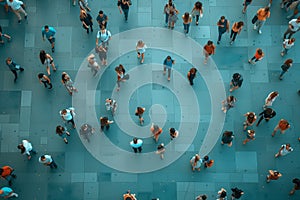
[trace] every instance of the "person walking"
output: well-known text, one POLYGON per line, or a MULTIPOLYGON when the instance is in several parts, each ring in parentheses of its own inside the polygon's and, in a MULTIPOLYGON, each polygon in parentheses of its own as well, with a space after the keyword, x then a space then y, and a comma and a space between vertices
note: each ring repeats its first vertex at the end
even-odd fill
POLYGON ((207 195, 203 194, 199 195, 194 199, 197 200, 207 200, 207 195))
POLYGON ((294 194, 296 190, 300 190, 300 179, 298 178, 294 178, 292 181, 293 184, 294 182, 294 187, 292 189, 289 194, 292 195, 294 194))
POLYGON ((225 113, 230 109, 235 106, 235 102, 238 100, 233 96, 229 96, 224 100, 222 102, 222 111, 225 113))
POLYGON ((55 49, 55 38, 56 30, 54 28, 47 25, 45 25, 42 29, 42 38, 44 42, 45 40, 45 35, 46 37, 50 43, 51 45, 52 52, 54 53, 55 49))
POLYGON ((143 41, 141 40, 139 40, 136 45, 137 56, 139 60, 141 57, 140 63, 142 64, 144 63, 144 59, 145 53, 147 47, 143 41))
POLYGON ((225 131, 222 136, 221 141, 222 146, 223 144, 227 144, 229 148, 230 147, 232 146, 232 142, 234 137, 234 135, 232 131, 225 131))
POLYGON ((143 142, 142 140, 135 137, 136 138, 132 138, 134 139, 130 142, 130 145, 136 154, 137 152, 141 153, 142 149, 143 142))
POLYGON ((240 189, 236 187, 235 188, 231 188, 232 193, 231 198, 231 200, 238 199, 242 198, 241 197, 244 193, 245 192, 240 189))
POLYGON ((184 29, 184 33, 187 34, 188 34, 190 26, 190 24, 192 21, 192 16, 188 13, 190 12, 185 12, 184 15, 182 15, 184 29))
POLYGON ((24 19, 27 20, 27 17, 28 15, 25 10, 25 6, 23 2, 18 0, 7 0, 7 5, 11 8, 18 18, 18 23, 21 24, 22 17, 21 17, 20 13, 24 14, 24 19))
POLYGON ((79 15, 80 20, 82 23, 83 28, 87 31, 87 34, 89 34, 89 29, 90 29, 92 33, 93 31, 93 23, 91 15, 84 10, 82 8, 80 11, 80 17, 79 15))
POLYGON ((2 197, 6 199, 12 197, 18 197, 18 194, 13 191, 10 187, 2 187, 0 190, 0 197, 2 197))
POLYGON ((102 132, 105 126, 107 131, 108 129, 109 131, 110 125, 111 124, 115 121, 111 121, 107 118, 109 117, 100 117, 100 124, 101 130, 102 132))
POLYGON ((297 19, 293 19, 289 21, 288 27, 283 36, 284 41, 286 38, 287 40, 287 36, 288 34, 288 39, 291 39, 292 35, 296 33, 296 32, 300 30, 300 15, 297 19))
POLYGON ((292 39, 285 39, 283 42, 283 48, 281 52, 281 56, 283 56, 293 47, 295 42, 295 38, 290 38, 292 39))
POLYGON ((51 155, 45 155, 47 154, 43 155, 40 157, 39 158, 39 162, 45 165, 45 166, 49 166, 51 169, 56 168, 57 168, 57 165, 51 155))
POLYGON ((143 117, 143 113, 144 113, 146 109, 142 107, 137 107, 136 112, 135 110, 135 115, 139 117, 140 126, 141 125, 143 125, 144 121, 143 117))
POLYGON ((161 156, 159 157, 162 159, 164 159, 164 156, 165 148, 163 143, 162 143, 158 145, 157 150, 155 153, 161 156))
POLYGON ((283 76, 287 71, 288 73, 289 68, 292 67, 293 61, 292 59, 287 59, 281 67, 281 71, 282 70, 279 76, 279 80, 283 80, 283 76))
POLYGON ((153 122, 150 128, 151 134, 152 132, 153 140, 154 138, 157 143, 159 138, 159 137, 163 131, 162 128, 160 128, 157 124, 156 126, 153 122))
POLYGON ((108 97, 105 101, 106 110, 109 111, 111 111, 112 116, 114 116, 116 112, 118 105, 116 101, 116 100, 109 98, 108 97))
POLYGON ((220 44, 221 39, 222 35, 226 32, 229 33, 229 26, 230 28, 229 21, 224 17, 226 16, 221 16, 220 20, 217 22, 218 30, 218 39, 217 44, 220 44))
POLYGON ((15 76, 14 81, 15 83, 18 77, 18 73, 16 72, 20 70, 22 73, 24 70, 24 68, 23 68, 12 60, 12 58, 8 57, 6 60, 6 64, 14 75, 15 76))
POLYGON ((65 143, 68 144, 67 136, 70 136, 70 133, 66 130, 68 129, 60 125, 59 124, 56 128, 56 134, 57 134, 61 137, 62 137, 65 143))
POLYGON ((100 30, 102 27, 103 25, 106 29, 108 20, 107 14, 106 16, 102 10, 100 10, 98 15, 96 19, 96 20, 98 23, 100 30))
MULTIPOLYGON (((108 43, 111 38, 111 34, 110 31, 106 30, 107 29, 103 26, 102 26, 100 31, 97 32, 96 43, 96 47, 98 47, 102 45, 103 49, 104 48, 108 47, 108 44, 110 43, 108 43)), ((106 50, 107 52, 107 49, 106 50)))
POLYGON ((218 196, 217 200, 226 200, 227 198, 227 191, 223 188, 222 188, 218 191, 218 195, 217 198, 218 196))
POLYGON ((248 130, 247 133, 246 138, 243 142, 244 145, 250 141, 253 140, 255 140, 255 131, 253 130, 248 130))
POLYGON ((187 75, 187 77, 190 83, 190 85, 194 85, 194 82, 193 81, 196 76, 197 71, 198 70, 194 67, 190 69, 187 75))
POLYGON ((263 107, 264 109, 268 107, 271 107, 273 103, 279 95, 278 91, 274 91, 270 93, 269 93, 266 99, 265 98, 265 103, 263 107))
POLYGON ((169 19, 170 11, 172 10, 176 12, 178 12, 175 7, 175 5, 172 0, 169 0, 167 4, 166 4, 164 8, 165 20, 165 26, 167 27, 169 24, 169 19))
POLYGON ((196 154, 190 159, 190 163, 192 166, 192 171, 195 171, 196 168, 199 172, 201 169, 202 168, 200 168, 203 162, 203 161, 198 154, 196 154))
POLYGON ((167 74, 166 73, 166 70, 168 70, 168 76, 167 80, 170 81, 171 72, 173 65, 174 63, 175 65, 175 60, 170 57, 172 56, 167 56, 163 62, 163 75, 167 74))
POLYGON ((54 61, 50 54, 47 53, 43 50, 41 50, 39 56, 41 63, 46 66, 46 70, 48 74, 49 77, 51 75, 50 70, 50 64, 54 72, 57 70, 55 66, 54 61))
POLYGON ((130 190, 128 190, 127 193, 123 194, 123 200, 137 200, 136 195, 137 194, 132 194, 130 190))
POLYGON ((293 149, 288 142, 287 144, 285 144, 281 145, 280 149, 279 149, 278 153, 275 154, 275 158, 277 158, 281 156, 284 156, 292 152, 293 150, 293 149))
POLYGON ((212 41, 209 40, 205 46, 204 45, 203 52, 205 57, 204 62, 204 64, 208 64, 207 63, 209 56, 214 55, 215 53, 215 48, 216 48, 212 41))
POLYGON ((33 149, 32 145, 29 141, 24 139, 24 140, 21 141, 23 142, 16 147, 21 150, 21 154, 26 155, 27 155, 28 160, 32 159, 31 158, 31 153, 33 154, 37 154, 37 152, 33 149))
POLYGON ((242 12, 244 15, 246 12, 247 8, 252 2, 252 0, 244 0, 243 7, 244 5, 242 12))
POLYGON ((74 84, 70 77, 66 72, 62 72, 62 76, 61 81, 62 83, 65 87, 71 96, 72 96, 74 92, 78 92, 77 88, 74 87, 74 84))
POLYGON ((247 118, 246 119, 243 124, 243 129, 245 132, 248 126, 253 126, 255 121, 256 121, 257 117, 255 113, 253 112, 248 112, 245 114, 243 115, 247 118))
POLYGON ((4 166, 0 168, 0 174, 1 178, 2 178, 8 181, 10 187, 12 185, 12 181, 14 178, 15 180, 17 176, 14 173, 14 169, 12 167, 8 166, 4 166))
POLYGON ((89 138, 90 136, 91 135, 95 133, 95 128, 94 128, 90 125, 86 123, 82 125, 79 132, 80 132, 80 135, 86 140, 88 141, 86 142, 90 142, 89 138))
POLYGON ((128 17, 129 9, 131 5, 131 0, 118 0, 118 3, 117 4, 120 12, 122 15, 122 11, 124 14, 125 20, 127 23, 128 17))
POLYGON ((284 134, 286 130, 290 128, 290 125, 288 121, 284 119, 281 119, 278 123, 274 129, 273 134, 272 132, 272 137, 274 137, 277 131, 280 130, 281 134, 284 134))
POLYGON ((202 3, 199 1, 197 1, 194 5, 194 6, 191 13, 192 13, 193 18, 196 17, 196 18, 195 22, 197 26, 199 23, 199 17, 202 18, 203 16, 203 12, 202 3))
POLYGON ((176 23, 178 19, 177 14, 175 10, 170 10, 169 14, 168 23, 168 28, 172 30, 173 30, 175 26, 175 22, 176 23))
POLYGON ((123 65, 121 63, 119 66, 115 67, 115 71, 117 74, 117 91, 121 90, 120 89, 120 82, 123 82, 129 79, 129 74, 126 74, 126 71, 123 65))
POLYGON ((59 113, 65 123, 67 123, 71 122, 73 126, 73 128, 77 128, 76 127, 74 120, 75 112, 75 108, 71 107, 69 107, 69 108, 61 110, 60 112, 59 110, 59 113))
POLYGON ((5 33, 3 33, 1 25, 0 26, 0 44, 4 44, 4 42, 3 37, 5 37, 9 43, 11 40, 11 36, 5 33))
POLYGON ((91 10, 88 5, 88 0, 78 0, 78 4, 80 8, 80 10, 85 10, 87 13, 87 11, 90 12, 91 10))
POLYGON ((205 168, 209 168, 213 166, 214 162, 214 160, 210 159, 209 156, 205 155, 207 156, 204 156, 203 160, 204 166, 205 168))
POLYGON ((38 76, 39 82, 42 84, 44 84, 45 88, 52 89, 52 85, 51 81, 49 77, 42 73, 39 73, 38 76))
POLYGON ((271 170, 267 171, 270 173, 266 176, 266 182, 268 183, 272 180, 277 180, 283 175, 281 173, 276 170, 271 170))
POLYGON ((232 79, 230 83, 231 88, 230 89, 229 91, 231 92, 241 87, 243 82, 243 78, 241 74, 237 73, 234 73, 232 77, 232 79))
POLYGON ((253 65, 257 63, 255 62, 262 60, 264 56, 264 52, 261 50, 263 49, 257 48, 255 54, 252 58, 248 60, 249 63, 253 65), (253 61, 254 59, 254 63, 253 61))
POLYGON ((261 116, 259 120, 256 125, 257 126, 259 126, 260 123, 264 118, 267 123, 271 118, 272 118, 276 116, 276 112, 271 108, 265 108, 267 109, 263 109, 265 110, 258 115, 261 116))
POLYGON ((96 76, 100 69, 100 67, 96 59, 94 54, 90 54, 92 55, 89 55, 87 59, 88 63, 88 67, 91 68, 91 71, 94 77, 96 76))
POLYGON ((268 7, 264 7, 266 8, 260 8, 257 12, 257 20, 254 25, 254 30, 258 30, 258 33, 261 34, 262 34, 261 28, 262 28, 266 20, 266 19, 270 17, 270 8, 268 7))
POLYGON ((232 45, 236 38, 237 34, 241 34, 240 33, 244 25, 244 22, 242 21, 238 21, 240 22, 235 22, 232 27, 230 36, 231 42, 230 40, 230 45, 232 45))
POLYGON ((178 137, 179 133, 175 128, 171 128, 170 127, 169 132, 171 139, 172 140, 178 137))

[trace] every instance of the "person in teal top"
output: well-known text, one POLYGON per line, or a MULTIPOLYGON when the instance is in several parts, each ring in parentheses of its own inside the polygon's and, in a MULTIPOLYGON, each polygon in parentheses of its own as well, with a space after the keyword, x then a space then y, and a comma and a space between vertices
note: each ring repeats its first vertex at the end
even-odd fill
POLYGON ((2 187, 0 190, 0 197, 8 198, 13 197, 18 197, 18 194, 14 193, 14 192, 11 188, 7 187, 2 187))
POLYGON ((142 140, 135 137, 136 138, 132 138, 134 139, 130 142, 130 145, 133 149, 136 154, 138 150, 140 154, 142 150, 142 146, 143 142, 142 140))
POLYGON ((42 28, 42 37, 44 42, 45 38, 46 35, 46 37, 50 43, 52 48, 52 52, 54 52, 55 41, 55 37, 56 31, 53 27, 48 27, 50 26, 46 25, 42 28))
POLYGON ((175 64, 175 60, 172 59, 171 56, 167 56, 163 63, 164 67, 163 73, 165 76, 166 72, 166 69, 168 69, 168 81, 170 81, 170 77, 171 73, 172 65, 175 64))

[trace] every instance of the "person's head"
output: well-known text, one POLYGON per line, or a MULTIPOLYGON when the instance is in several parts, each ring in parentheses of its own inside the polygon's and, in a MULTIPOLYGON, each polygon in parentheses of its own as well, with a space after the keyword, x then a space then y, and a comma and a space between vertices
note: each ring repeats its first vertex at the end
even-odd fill
POLYGON ((198 0, 195 4, 195 8, 200 9, 202 8, 202 3, 199 1, 198 0))
POLYGON ((225 130, 224 135, 227 136, 231 137, 233 134, 233 132, 231 131, 226 131, 225 130))
POLYGON ((271 108, 266 108, 264 112, 266 115, 271 115, 273 113, 273 109, 271 108))
POLYGON ((46 52, 44 50, 40 50, 40 56, 43 55, 41 56, 46 56, 46 52))
POLYGON ((195 162, 199 161, 200 160, 200 156, 197 154, 195 154, 195 162))
POLYGON ((101 33, 105 33, 105 31, 106 29, 104 25, 101 25, 101 33))
POLYGON ((291 38, 290 40, 289 38, 289 43, 294 43, 295 42, 295 38, 291 38))
POLYGON ((237 99, 233 96, 229 96, 229 101, 231 102, 235 102, 236 100, 237 99))
POLYGON ((262 49, 258 48, 257 51, 258 54, 260 55, 264 54, 263 53, 262 49))
POLYGON ((190 15, 189 12, 185 12, 184 15, 184 20, 187 21, 188 20, 190 15))
POLYGON ((9 2, 13 2, 13 0, 9 0, 9 2))
POLYGON ((235 80, 239 80, 241 77, 242 76, 238 73, 234 73, 233 76, 234 81, 235 80))
POLYGON ((167 56, 167 60, 170 61, 171 60, 171 56, 167 56))
POLYGON ((25 151, 25 146, 24 148, 23 144, 20 144, 16 147, 21 150, 21 154, 23 154, 25 151))
POLYGON ((270 6, 269 8, 268 6, 264 8, 265 13, 269 12, 270 10, 270 6))
POLYGON ((6 62, 7 64, 11 64, 12 62, 12 58, 8 57, 6 60, 6 62))
POLYGON ((190 69, 190 73, 195 74, 197 71, 197 69, 193 67, 193 68, 190 69))
POLYGON ((137 108, 137 112, 140 114, 144 113, 145 109, 146 108, 138 107, 137 108))
POLYGON ((136 144, 137 144, 138 140, 136 137, 134 138, 133 139, 133 143, 136 144))
POLYGON ((64 108, 61 112, 62 115, 66 115, 67 114, 67 110, 65 109, 64 108))
POLYGON ((255 113, 253 112, 251 112, 248 114, 248 118, 252 119, 255 118, 255 113))
POLYGON ((144 46, 144 42, 141 40, 140 40, 137 42, 137 46, 142 47, 144 46))
POLYGON ((169 130, 171 134, 174 134, 176 130, 174 129, 176 128, 170 128, 169 130))
POLYGON ((290 148, 291 145, 288 143, 286 145, 286 149, 290 148))
POLYGON ((43 73, 39 73, 38 76, 39 80, 40 79, 44 77, 44 74, 43 73))
POLYGON ((41 50, 39 56, 42 63, 43 65, 46 59, 46 52, 43 50, 41 50))
POLYGON ((279 172, 278 171, 274 171, 274 175, 277 176, 279 175, 279 172))
POLYGON ((80 19, 82 19, 86 17, 87 15, 86 11, 84 9, 80 9, 80 19))
POLYGON ((284 64, 288 65, 292 65, 293 61, 292 59, 287 59, 284 64))
POLYGON ((203 159, 205 160, 203 161, 208 161, 209 159, 210 158, 206 155, 206 157, 205 155, 203 159))
POLYGON ((221 16, 220 21, 223 22, 225 21, 225 16, 221 16))
POLYGON ((99 12, 99 16, 102 17, 103 17, 104 12, 101 10, 99 12))
POLYGON ((56 127, 56 133, 61 133, 65 130, 64 127, 63 127, 59 125, 56 127))
POLYGON ((243 21, 239 21, 237 25, 237 28, 239 28, 243 26, 244 24, 244 22, 243 21))
POLYGON ((47 33, 49 31, 49 27, 50 26, 46 25, 45 24, 44 29, 47 33))
POLYGON ((46 160, 46 159, 45 155, 43 155, 40 157, 42 161, 46 160))
POLYGON ((65 72, 62 72, 62 80, 66 81, 70 80, 70 79, 69 75, 65 72))
POLYGON ((168 3, 169 6, 173 6, 173 4, 172 0, 169 0, 168 3))
POLYGON ((207 43, 207 45, 210 45, 208 46, 213 45, 213 41, 209 40, 207 43))

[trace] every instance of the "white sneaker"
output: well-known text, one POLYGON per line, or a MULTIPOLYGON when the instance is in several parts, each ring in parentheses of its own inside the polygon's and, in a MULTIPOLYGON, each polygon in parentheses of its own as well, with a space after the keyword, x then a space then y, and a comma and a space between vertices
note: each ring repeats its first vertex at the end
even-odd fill
POLYGON ((255 23, 253 29, 256 30, 257 28, 256 24, 255 23))
POLYGON ((18 194, 14 193, 12 193, 13 196, 18 197, 18 194))
POLYGON ((262 34, 262 31, 260 30, 257 32, 260 34, 262 34))

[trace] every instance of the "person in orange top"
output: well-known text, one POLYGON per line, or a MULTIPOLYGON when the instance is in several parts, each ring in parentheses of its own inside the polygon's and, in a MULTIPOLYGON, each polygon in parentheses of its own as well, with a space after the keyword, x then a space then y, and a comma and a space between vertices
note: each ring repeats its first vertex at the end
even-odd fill
POLYGON ((243 27, 244 23, 241 21, 237 22, 235 22, 232 27, 230 38, 231 39, 230 44, 232 45, 236 38, 237 34, 241 34, 240 33, 243 27))
POLYGON ((1 168, 0 169, 1 178, 6 179, 9 183, 10 187, 12 184, 12 179, 17 177, 15 176, 17 175, 13 174, 14 169, 12 167, 8 166, 4 166, 1 168))
POLYGON ((131 193, 129 189, 127 192, 128 193, 123 194, 123 199, 126 200, 137 200, 136 196, 135 198, 136 195, 131 193))
POLYGON ((209 56, 215 54, 215 46, 212 41, 209 40, 205 46, 204 45, 203 52, 205 56, 204 64, 206 64, 209 56))
POLYGON ((281 119, 278 123, 276 127, 275 126, 274 130, 272 134, 272 137, 274 137, 277 131, 280 130, 281 134, 284 134, 285 131, 290 128, 290 125, 288 121, 284 119, 281 119))
POLYGON ((269 170, 269 173, 266 177, 266 182, 268 183, 272 180, 277 180, 283 175, 281 173, 275 170, 269 170))
POLYGON ((257 48, 259 49, 256 49, 255 55, 248 61, 249 63, 254 64, 258 61, 262 60, 264 56, 264 54, 262 50, 263 49, 257 48), (254 59, 254 63, 253 61, 254 59))
POLYGON ((261 29, 264 24, 266 20, 266 19, 270 17, 270 8, 268 7, 264 7, 266 8, 260 8, 257 12, 257 18, 258 18, 254 25, 254 30, 258 30, 258 33, 261 34, 261 29))

